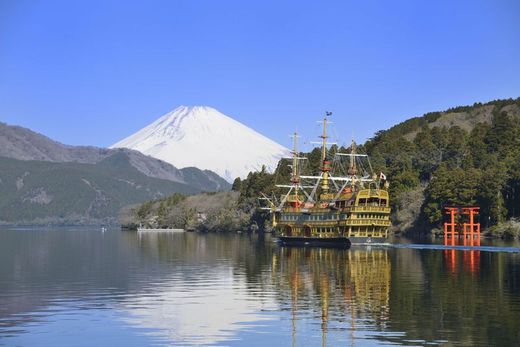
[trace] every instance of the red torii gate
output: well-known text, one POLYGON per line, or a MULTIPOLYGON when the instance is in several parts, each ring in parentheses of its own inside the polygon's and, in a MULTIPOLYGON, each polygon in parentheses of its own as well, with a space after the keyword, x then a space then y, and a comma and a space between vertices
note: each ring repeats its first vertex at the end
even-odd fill
MULTIPOLYGON (((463 237, 463 246, 480 246, 480 223, 475 223, 475 216, 479 214, 480 207, 476 206, 446 206, 444 209, 446 215, 449 215, 449 222, 444 222, 444 243, 447 247, 449 243, 448 239, 451 239, 450 245, 460 245, 459 239, 463 237), (464 216, 465 221, 459 225, 456 217, 460 215, 464 216)), ((480 266, 480 250, 463 250, 463 265, 472 273, 478 273, 480 266)), ((451 273, 457 273, 457 257, 455 249, 448 249, 444 251, 445 260, 448 268, 451 273)))
POLYGON ((457 238, 460 238, 461 234, 460 235, 461 230, 457 230, 458 224, 456 220, 456 215, 461 214, 469 217, 469 222, 464 222, 462 225, 462 234, 465 246, 468 242, 468 239, 470 247, 474 245, 479 246, 480 244, 480 223, 475 223, 475 216, 479 214, 480 207, 476 206, 444 206, 445 214, 450 215, 450 221, 444 223, 444 242, 446 246, 448 244, 448 240, 451 236, 451 244, 455 246, 456 233, 457 231, 457 238))

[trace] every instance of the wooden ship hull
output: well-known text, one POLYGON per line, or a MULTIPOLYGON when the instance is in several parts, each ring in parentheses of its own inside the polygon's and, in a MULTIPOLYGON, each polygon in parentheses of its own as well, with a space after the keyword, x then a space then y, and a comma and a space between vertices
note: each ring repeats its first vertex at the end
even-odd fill
POLYGON ((311 244, 334 243, 343 244, 347 243, 352 244, 370 244, 385 243, 388 238, 388 230, 391 224, 390 219, 390 209, 388 205, 388 192, 381 189, 364 189, 357 192, 340 194, 334 202, 322 203, 328 208, 310 208, 286 207, 273 215, 273 223, 283 243, 288 244, 293 238, 296 243, 311 244))

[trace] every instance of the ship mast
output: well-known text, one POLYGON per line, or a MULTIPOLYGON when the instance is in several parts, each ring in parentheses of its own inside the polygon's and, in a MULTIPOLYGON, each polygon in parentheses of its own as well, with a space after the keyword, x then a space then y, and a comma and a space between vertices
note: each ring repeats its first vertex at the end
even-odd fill
POLYGON ((330 163, 327 159, 327 117, 331 116, 332 112, 326 111, 323 121, 323 131, 321 136, 322 140, 322 169, 321 167, 322 175, 322 183, 321 185, 322 193, 328 193, 329 189, 329 173, 331 169, 330 167, 330 163))
POLYGON ((357 174, 356 161, 355 159, 356 157, 357 146, 354 140, 352 140, 351 151, 350 160, 350 164, 348 172, 349 175, 354 176, 357 174))
POLYGON ((298 152, 298 137, 297 132, 294 132, 293 136, 293 150, 292 171, 291 182, 295 189, 295 196, 297 202, 298 200, 298 190, 300 179, 299 174, 298 159, 299 161, 298 152))

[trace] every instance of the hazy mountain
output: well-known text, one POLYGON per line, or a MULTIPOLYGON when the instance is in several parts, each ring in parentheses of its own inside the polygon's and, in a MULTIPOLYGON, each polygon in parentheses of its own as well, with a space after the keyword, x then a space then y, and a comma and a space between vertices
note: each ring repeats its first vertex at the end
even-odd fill
POLYGON ((250 171, 259 171, 264 164, 269 170, 274 170, 280 158, 287 155, 290 151, 282 146, 242 124, 212 108, 201 106, 189 107, 181 106, 163 116, 154 122, 118 143, 114 144, 111 148, 129 148, 168 162, 177 167, 193 167, 212 170, 231 183, 236 177, 246 177, 250 171))
POLYGON ((119 153, 124 153, 131 166, 147 176, 168 180, 193 186, 195 190, 212 191, 229 189, 229 184, 215 173, 206 170, 202 171, 195 168, 178 169, 166 162, 144 155, 140 152, 128 149, 110 149, 87 146, 68 146, 52 140, 45 136, 22 127, 0 123, 0 156, 21 160, 34 160, 54 162, 71 162, 87 164, 94 164, 119 153))
POLYGON ((187 184, 147 176, 131 165, 128 153, 120 152, 112 155, 95 164, 87 164, 70 162, 62 163, 15 159, 0 157, 0 222, 55 223, 115 223, 119 210, 124 206, 162 197, 178 192, 185 194, 194 194, 203 190, 187 184))

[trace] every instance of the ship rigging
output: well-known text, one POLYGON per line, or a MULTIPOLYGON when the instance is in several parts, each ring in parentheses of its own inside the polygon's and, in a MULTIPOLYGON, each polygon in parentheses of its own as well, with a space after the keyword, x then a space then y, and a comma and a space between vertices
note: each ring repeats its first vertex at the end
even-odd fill
POLYGON ((277 188, 288 189, 279 199, 263 197, 269 203, 272 225, 278 234, 279 240, 284 244, 331 246, 348 246, 352 243, 367 243, 384 242, 388 236, 388 229, 390 225, 390 214, 388 184, 384 175, 374 175, 368 155, 357 153, 357 145, 353 140, 348 153, 335 153, 331 162, 328 157, 327 124, 331 113, 327 111, 322 122, 320 172, 316 175, 301 175, 302 162, 309 159, 301 156, 298 150, 298 133, 293 134, 293 145, 291 161, 291 173, 289 184, 278 184, 277 188))

